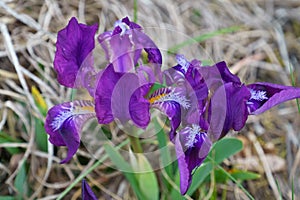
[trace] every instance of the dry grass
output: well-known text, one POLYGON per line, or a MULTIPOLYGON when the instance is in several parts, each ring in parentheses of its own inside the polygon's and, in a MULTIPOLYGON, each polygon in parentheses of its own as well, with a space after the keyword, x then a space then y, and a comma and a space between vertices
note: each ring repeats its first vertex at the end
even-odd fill
MULTIPOLYGON (((0 195, 12 195, 17 192, 13 183, 24 161, 29 166, 28 182, 33 190, 31 195, 25 199, 55 199, 74 179, 79 173, 93 164, 95 158, 83 164, 75 157, 68 165, 58 165, 66 150, 62 148, 55 149, 49 143, 47 152, 41 151, 35 143, 36 131, 36 122, 34 118, 44 119, 36 105, 31 93, 31 87, 36 86, 44 97, 49 107, 53 105, 70 99, 71 91, 59 85, 55 79, 56 75, 53 69, 56 35, 59 30, 66 25, 71 16, 75 16, 82 22, 90 24, 100 23, 99 33, 112 28, 114 21, 127 15, 133 19, 133 1, 97 0, 85 0, 69 1, 47 0, 43 1, 33 0, 28 1, 0 0, 0 131, 7 133, 19 142, 0 144, 0 195), (21 153, 12 156, 4 149, 8 147, 19 147, 21 153)), ((259 0, 207 1, 181 0, 173 1, 169 0, 163 1, 139 0, 138 5, 138 23, 147 28, 147 32, 164 50, 176 41, 169 38, 168 31, 162 32, 162 30, 174 30, 192 37, 235 25, 241 28, 236 32, 215 37, 200 43, 202 49, 195 52, 205 53, 196 57, 218 61, 225 60, 235 74, 239 75, 244 82, 267 81, 291 86, 290 67, 297 78, 296 83, 300 86, 300 1, 259 0)), ((300 116, 294 101, 273 109, 260 116, 250 118, 246 127, 239 134, 245 145, 243 152, 226 164, 231 165, 239 162, 242 168, 248 166, 242 163, 256 163, 251 169, 262 173, 262 179, 246 182, 246 189, 258 199, 273 199, 279 195, 276 180, 285 199, 291 199, 293 180, 296 197, 300 198, 300 181, 299 177, 300 153, 300 116), (274 170, 274 162, 283 158, 284 166, 274 170), (277 156, 267 161, 272 154, 277 156)), ((132 194, 127 183, 119 172, 104 173, 106 166, 101 166, 88 176, 89 181, 99 188, 100 199, 132 199, 132 194)), ((226 188, 231 199, 243 199, 243 195, 235 185, 229 184, 226 188)), ((78 184, 65 199, 77 199, 80 195, 80 187, 78 184)), ((83 148, 78 154, 82 157, 90 158, 83 148)), ((219 190, 226 186, 219 185, 219 190)))

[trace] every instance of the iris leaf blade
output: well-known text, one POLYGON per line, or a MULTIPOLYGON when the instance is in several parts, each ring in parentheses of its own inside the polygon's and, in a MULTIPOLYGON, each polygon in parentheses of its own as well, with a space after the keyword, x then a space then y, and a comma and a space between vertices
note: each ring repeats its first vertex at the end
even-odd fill
POLYGON ((115 148, 108 144, 104 144, 104 148, 109 157, 114 165, 116 166, 118 170, 122 171, 122 172, 126 178, 129 182, 133 190, 136 194, 139 199, 144 199, 144 195, 141 192, 138 183, 134 174, 133 171, 132 167, 126 162, 120 154, 115 148))

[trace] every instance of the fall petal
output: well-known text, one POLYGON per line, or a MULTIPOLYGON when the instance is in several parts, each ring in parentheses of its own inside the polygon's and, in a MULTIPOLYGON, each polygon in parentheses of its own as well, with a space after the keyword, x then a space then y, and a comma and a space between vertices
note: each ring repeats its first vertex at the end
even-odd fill
POLYGON ((62 104, 56 105, 49 110, 46 117, 45 128, 46 131, 49 135, 49 141, 53 144, 57 146, 68 146, 68 152, 67 156, 61 163, 68 162, 73 156, 76 152, 79 147, 80 143, 80 132, 83 125, 88 119, 95 117, 94 108, 94 104, 90 101, 82 101, 78 100, 73 102, 67 102, 62 104))

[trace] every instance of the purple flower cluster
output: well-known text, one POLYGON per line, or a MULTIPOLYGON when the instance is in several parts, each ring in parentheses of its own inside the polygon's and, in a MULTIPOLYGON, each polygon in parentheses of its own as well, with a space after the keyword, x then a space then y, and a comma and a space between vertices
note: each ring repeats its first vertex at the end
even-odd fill
POLYGON ((283 102, 300 97, 300 89, 293 87, 261 82, 246 85, 235 75, 230 72, 225 62, 220 62, 210 66, 203 66, 199 60, 188 61, 183 55, 176 55, 176 65, 164 71, 161 70, 162 60, 162 55, 159 49, 138 24, 131 22, 127 17, 116 22, 113 30, 100 34, 97 39, 104 51, 108 65, 97 73, 94 64, 93 51, 95 47, 95 34, 98 29, 97 25, 88 26, 83 24, 79 24, 76 19, 72 18, 67 26, 58 33, 54 66, 58 76, 58 82, 62 85, 72 88, 85 87, 93 99, 88 101, 77 100, 56 105, 49 110, 46 118, 45 129, 50 136, 49 141, 56 146, 68 146, 68 155, 61 163, 68 162, 78 150, 80 143, 80 131, 84 123, 91 118, 96 118, 100 124, 107 124, 115 120, 124 123, 131 121, 135 126, 145 129, 150 122, 150 109, 154 108, 159 110, 168 117, 170 124, 169 139, 174 143, 180 172, 180 189, 182 194, 186 193, 191 183, 193 171, 200 166, 208 154, 213 143, 226 135, 231 129, 238 131, 243 128, 249 115, 257 115, 283 102))

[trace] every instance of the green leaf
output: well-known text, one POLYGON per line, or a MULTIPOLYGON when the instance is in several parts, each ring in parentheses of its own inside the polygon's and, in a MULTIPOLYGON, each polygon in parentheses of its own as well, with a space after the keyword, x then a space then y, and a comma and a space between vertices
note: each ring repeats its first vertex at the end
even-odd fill
POLYGON ((190 187, 187 193, 189 195, 191 195, 196 191, 213 169, 213 164, 210 162, 205 162, 197 169, 196 170, 193 176, 192 182, 190 187))
POLYGON ((0 200, 15 200, 15 198, 10 196, 0 196, 0 200))
MULTIPOLYGON (((173 188, 170 193, 171 195, 171 199, 182 200, 186 199, 181 195, 180 191, 176 190, 178 189, 173 188)), ((179 189, 180 187, 180 176, 179 171, 178 169, 174 180, 174 181, 178 187, 179 189)))
POLYGON ((129 182, 133 190, 136 194, 139 199, 145 199, 143 194, 141 192, 137 181, 134 173, 132 173, 133 171, 132 167, 127 163, 116 149, 109 144, 104 144, 104 148, 109 157, 114 165, 116 166, 118 170, 122 171, 122 172, 126 178, 129 182))
POLYGON ((173 175, 172 164, 171 166, 172 160, 168 145, 167 144, 168 140, 168 136, 157 120, 158 119, 154 119, 153 124, 154 122, 155 130, 160 130, 156 135, 158 141, 158 145, 160 153, 161 158, 162 166, 165 166, 165 169, 168 175, 168 176, 172 177, 173 175))
POLYGON ((134 0, 133 6, 133 10, 134 14, 132 15, 134 15, 133 20, 133 22, 137 23, 137 18, 138 20, 137 16, 138 10, 138 2, 137 4, 138 0, 134 0))
POLYGON ((193 44, 193 43, 202 42, 206 40, 214 37, 220 35, 224 34, 231 33, 240 29, 242 27, 236 26, 231 26, 233 27, 229 27, 221 29, 208 33, 206 33, 202 35, 191 38, 170 48, 168 49, 168 53, 172 54, 177 53, 178 50, 186 46, 193 44))
MULTIPOLYGON (((191 196, 200 186, 204 181, 205 179, 210 173, 213 169, 213 164, 210 162, 206 162, 199 166, 196 170, 195 170, 192 178, 192 182, 189 189, 188 188, 187 194, 191 196)), ((171 195, 172 199, 185 199, 178 190, 174 189, 171 191, 171 195)), ((180 186, 180 180, 179 171, 176 175, 175 180, 176 185, 180 186)))
POLYGON ((35 139, 38 149, 42 150, 40 151, 48 152, 48 144, 47 140, 48 140, 46 131, 45 130, 44 126, 44 122, 37 118, 35 118, 35 139))
POLYGON ((223 184, 227 182, 228 178, 228 176, 224 173, 223 172, 223 171, 219 169, 215 169, 214 171, 214 175, 216 183, 223 183, 223 184))
MULTIPOLYGON (((13 138, 11 136, 4 132, 0 131, 0 144, 5 143, 9 143, 20 142, 20 141, 13 138)), ((11 155, 19 153, 22 151, 18 148, 14 147, 7 147, 5 148, 11 155)))
POLYGON ((158 200, 159 198, 159 189, 157 179, 155 174, 150 164, 146 158, 143 154, 137 154, 138 167, 138 171, 146 171, 141 173, 136 173, 136 177, 141 191, 144 195, 145 198, 148 199, 158 200))
POLYGON ((226 137, 220 140, 214 144, 208 156, 212 158, 217 164, 221 163, 224 159, 226 159, 242 150, 243 149, 243 145, 241 141, 239 139, 226 137))
POLYGON ((24 161, 15 179, 14 184, 15 188, 17 189, 18 193, 17 199, 19 200, 23 199, 23 196, 27 196, 28 194, 29 188, 27 182, 27 175, 25 163, 24 161))
POLYGON ((242 170, 233 170, 235 171, 231 172, 231 175, 236 179, 241 181, 250 180, 257 179, 261 177, 260 174, 255 173, 242 170))

